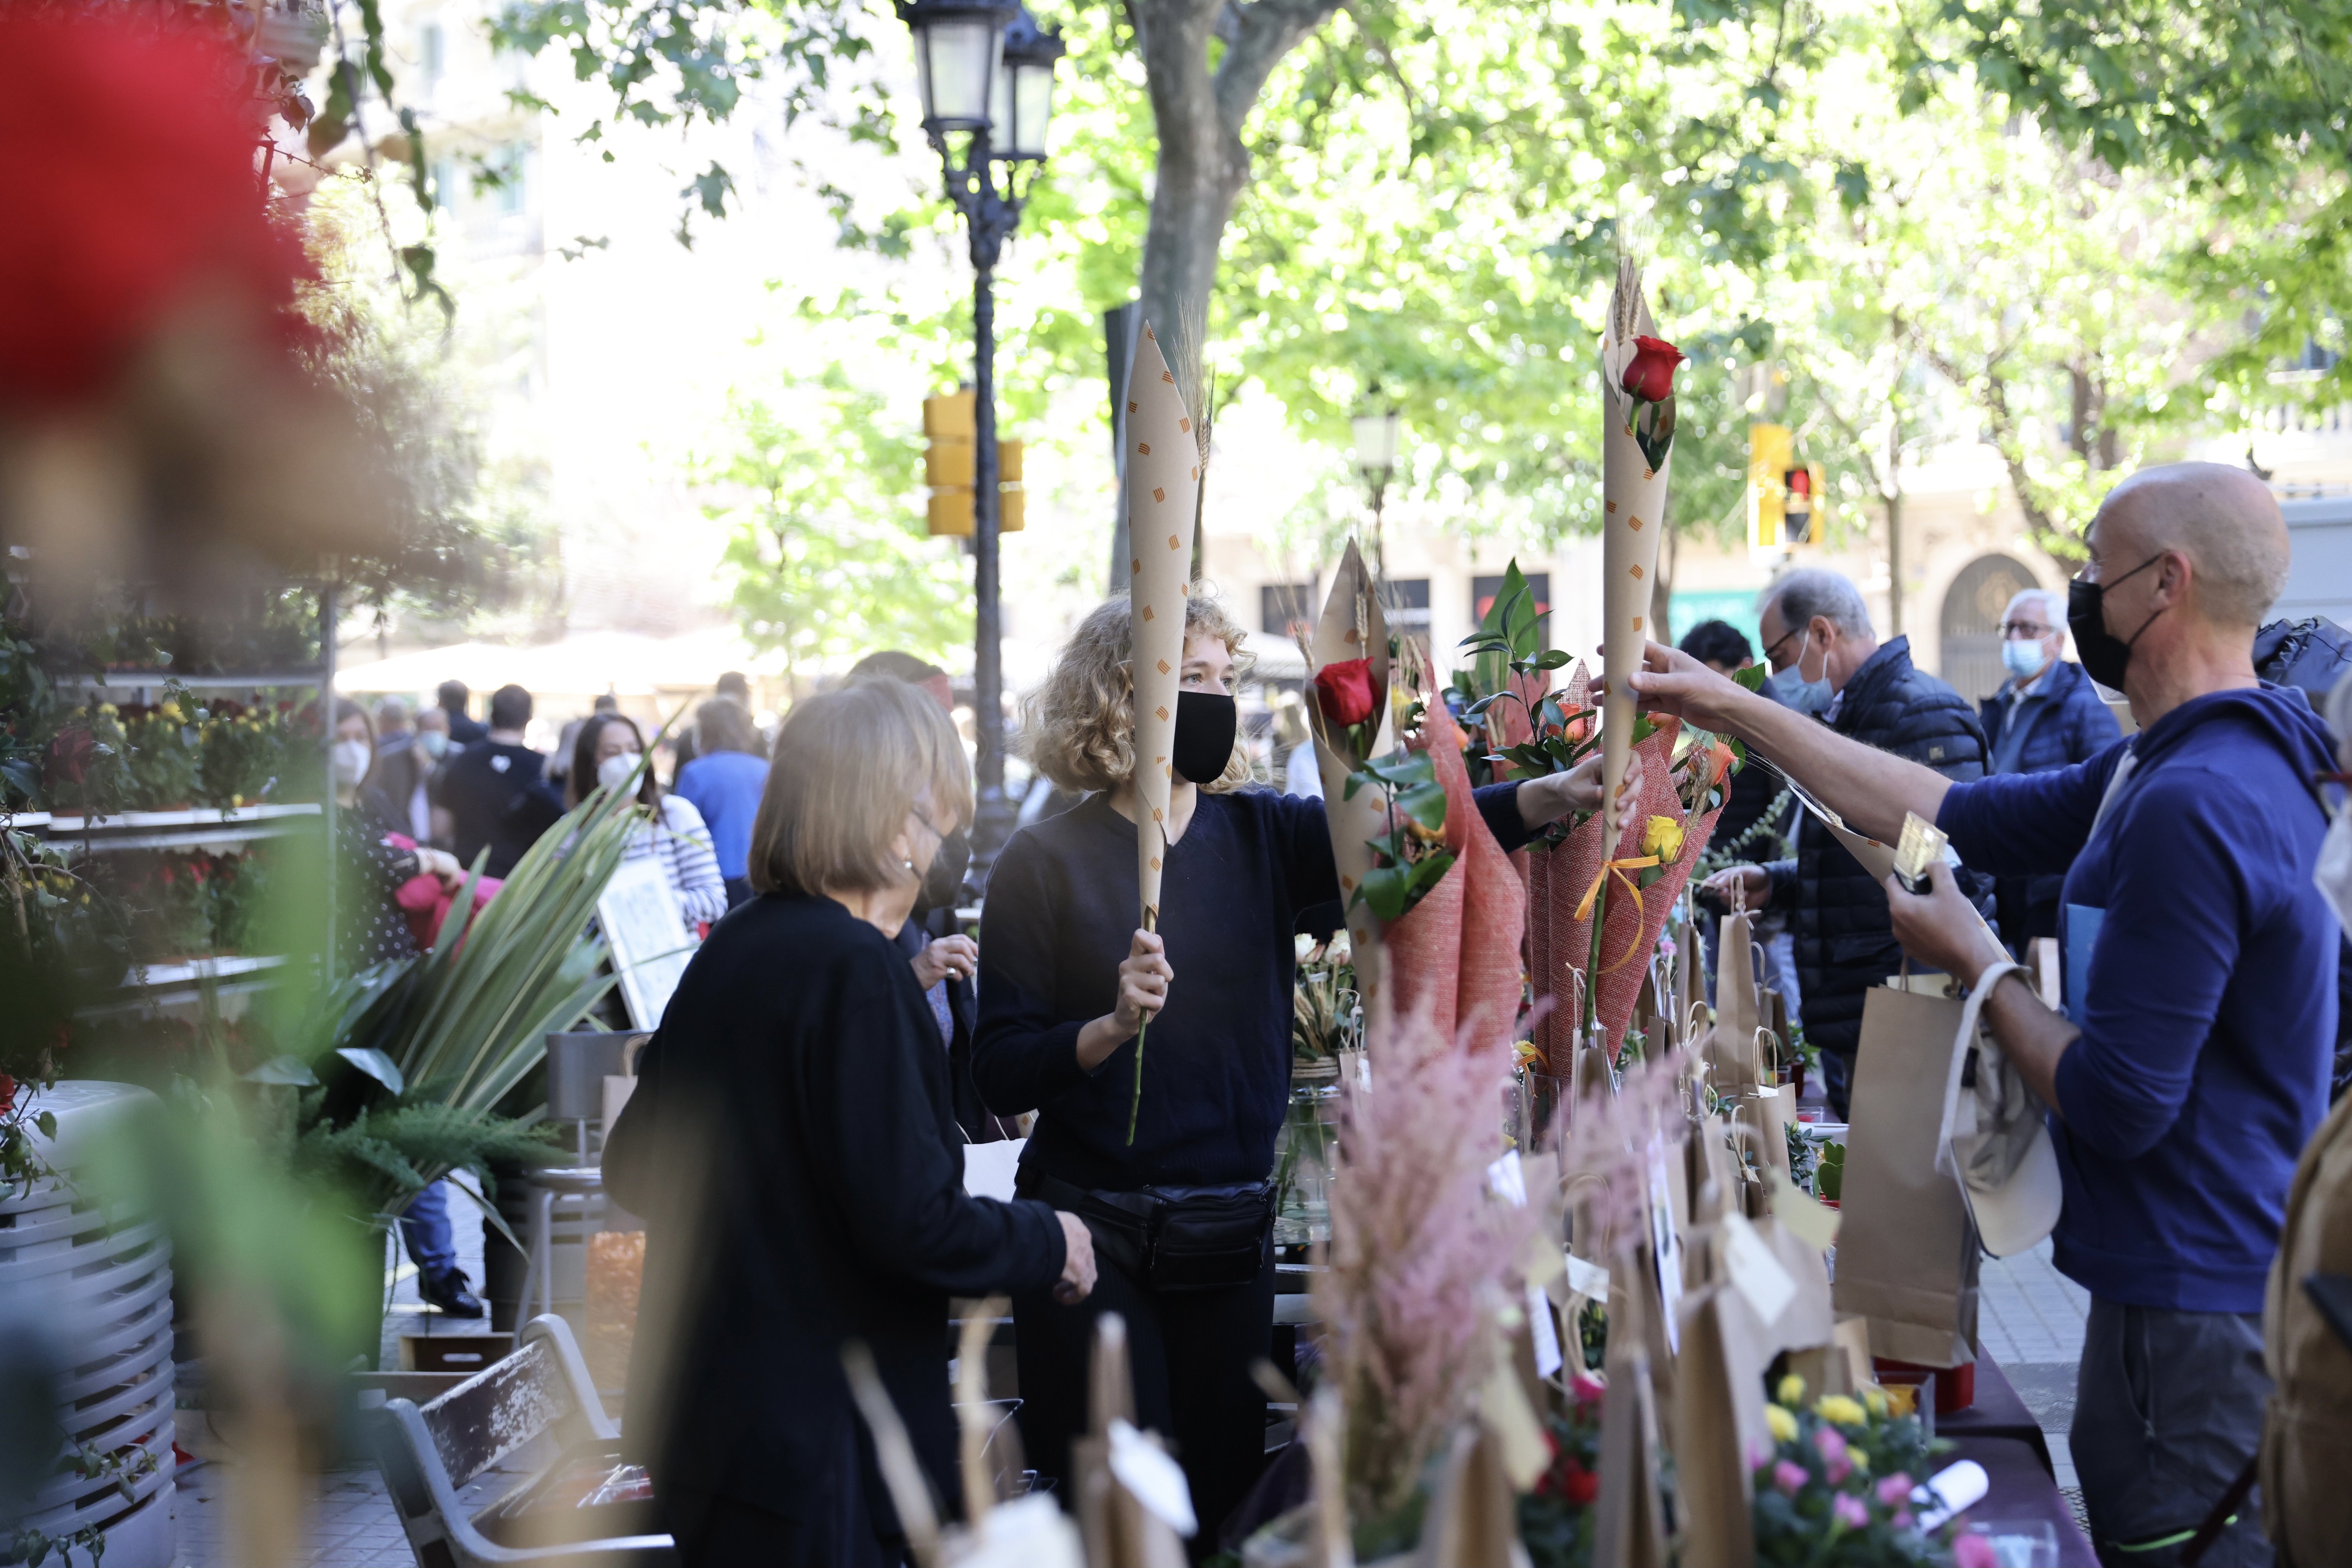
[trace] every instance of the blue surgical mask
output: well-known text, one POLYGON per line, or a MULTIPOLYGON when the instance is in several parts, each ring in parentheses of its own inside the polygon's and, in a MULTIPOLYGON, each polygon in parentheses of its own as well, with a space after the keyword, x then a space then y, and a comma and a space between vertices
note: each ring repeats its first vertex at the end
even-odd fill
POLYGON ((2008 671, 2021 682, 2032 679, 2042 670, 2046 662, 2041 641, 2037 639, 2016 638, 2003 641, 2000 658, 2008 671))
POLYGON ((1784 705, 1800 713, 1817 715, 1826 710, 1833 700, 1834 694, 1826 675, 1826 666, 1821 678, 1810 680, 1803 678, 1801 668, 1804 652, 1810 642, 1810 628, 1803 633, 1797 659, 1788 668, 1770 678, 1776 695, 1784 705))

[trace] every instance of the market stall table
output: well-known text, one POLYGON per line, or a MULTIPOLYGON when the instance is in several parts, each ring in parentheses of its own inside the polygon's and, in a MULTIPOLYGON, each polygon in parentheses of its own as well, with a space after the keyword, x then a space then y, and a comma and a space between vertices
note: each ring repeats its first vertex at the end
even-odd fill
POLYGON ((1998 1437, 2021 1441, 2032 1448, 2044 1471, 2054 1477, 2054 1469, 2042 1427, 1989 1352, 1980 1352, 1974 1369, 1974 1398, 1969 1408, 1937 1416, 1937 1434, 1948 1437, 1998 1437))
POLYGON ((1964 1515, 1969 1521, 1985 1524, 2035 1521, 2049 1522, 2058 1540, 2058 1568, 2097 1568, 2097 1557, 2034 1446, 2014 1436, 1959 1436, 1948 1426, 1939 1426, 1938 1436, 1951 1440, 1951 1449, 1939 1459, 1945 1465, 1971 1459, 1985 1469, 1990 1486, 1985 1499, 1964 1515))

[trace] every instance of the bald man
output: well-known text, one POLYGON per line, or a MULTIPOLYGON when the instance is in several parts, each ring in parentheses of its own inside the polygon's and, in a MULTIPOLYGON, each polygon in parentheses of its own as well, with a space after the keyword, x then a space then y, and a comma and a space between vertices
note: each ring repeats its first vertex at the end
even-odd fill
MULTIPOLYGON (((1969 867, 2000 876, 2061 872, 2066 1011, 2047 1009, 2013 968, 1991 974, 1984 1012, 2003 1051, 2048 1108, 2065 1194, 2055 1237, 2056 1266, 2092 1294, 2070 1443, 2103 1563, 2168 1563, 2257 1447, 2266 1393, 2260 1315, 2294 1163, 2326 1109, 2339 927, 2312 877, 2326 824, 2312 780, 2332 766, 2327 732, 2301 693, 2259 681, 2251 662, 2254 631, 2285 582, 2290 547, 2275 500, 2250 473, 2217 465, 2180 464, 2139 472, 2112 491, 2085 538, 2090 560, 2069 592, 2069 623, 2085 671, 2126 696, 2141 731, 2075 766, 1962 784, 1838 736, 1655 644, 1633 684, 1647 707, 1741 736, 1868 834, 1893 842, 1908 810, 1937 824, 1969 867)), ((1886 882, 1895 932, 1912 956, 1978 986, 1996 966, 1970 910, 1940 866, 1924 897, 1886 882)), ((2259 1565, 2272 1561, 2250 1499, 2204 1562, 2259 1565)))

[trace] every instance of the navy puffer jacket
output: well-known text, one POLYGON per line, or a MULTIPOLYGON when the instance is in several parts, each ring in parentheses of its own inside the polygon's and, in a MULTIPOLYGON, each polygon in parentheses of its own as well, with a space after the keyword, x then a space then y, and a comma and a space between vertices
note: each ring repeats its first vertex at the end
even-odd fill
MULTIPOLYGON (((1998 758, 2003 748, 2003 731, 2012 720, 2024 727, 2013 763, 2004 771, 2026 774, 2072 765, 2099 753, 2121 737, 2119 723, 2079 664, 2061 660, 2042 677, 2045 689, 2012 710, 2010 694, 2013 680, 1978 705, 1990 757, 1998 758)), ((2021 955, 2033 937, 2055 938, 2063 873, 2054 875, 1996 879, 1997 929, 2012 950, 2021 955)))
MULTIPOLYGON (((1856 1054, 1865 992, 1900 971, 1903 953, 1892 932, 1885 894, 1865 869, 1809 814, 1800 816, 1795 858, 1770 863, 1769 908, 1791 911, 1806 1038, 1822 1049, 1851 1059, 1856 1054)), ((1913 667, 1907 637, 1898 636, 1880 647, 1845 683, 1831 728, 1840 734, 1927 766, 1958 783, 1974 780, 1988 773, 1989 750, 1971 705, 1948 684, 1913 667)), ((1990 920, 1992 909, 1989 880, 1964 872, 1961 885, 1990 920)))

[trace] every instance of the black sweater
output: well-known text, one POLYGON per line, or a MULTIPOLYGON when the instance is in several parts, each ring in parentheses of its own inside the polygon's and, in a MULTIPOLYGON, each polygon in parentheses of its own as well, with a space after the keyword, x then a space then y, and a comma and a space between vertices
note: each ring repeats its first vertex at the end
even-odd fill
MULTIPOLYGON (((981 1011, 972 1067, 981 1093, 997 1114, 1041 1111, 1022 1163, 1084 1188, 1129 1192, 1151 1184, 1240 1184, 1266 1177, 1288 1098, 1295 930, 1317 905, 1337 907, 1339 893, 1322 802, 1253 791, 1202 796, 1189 826, 1166 857, 1159 927, 1175 978, 1167 1005, 1144 1034, 1144 1090, 1134 1144, 1126 1143, 1137 1047, 1129 1039, 1090 1072, 1078 1067, 1075 1047, 1083 1025, 1111 1012, 1139 909, 1135 826, 1095 795, 1066 814, 1024 828, 1010 840, 992 875, 981 941, 981 1011)), ((1512 782, 1476 791, 1481 814, 1507 852, 1527 842, 1512 782)))
POLYGON ((904 956, 892 942, 830 900, 768 894, 730 913, 697 952, 639 1064, 639 1084, 607 1141, 604 1169, 612 1197, 647 1222, 641 1323, 633 1350, 628 1448, 656 1474, 792 1515, 816 1505, 832 1461, 853 1443, 856 1422, 838 1351, 853 1336, 868 1344, 943 1498, 958 1498, 945 1333, 949 1298, 1039 1289, 1059 1277, 1066 1248, 1060 1226, 1047 1205, 968 1197, 940 1034, 904 956))

